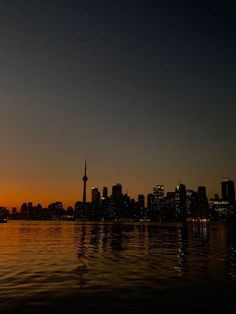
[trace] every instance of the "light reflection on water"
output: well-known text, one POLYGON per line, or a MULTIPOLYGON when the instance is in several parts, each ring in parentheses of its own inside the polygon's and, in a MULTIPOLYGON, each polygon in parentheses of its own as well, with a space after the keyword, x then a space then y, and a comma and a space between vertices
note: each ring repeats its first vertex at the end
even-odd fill
POLYGON ((19 313, 47 311, 61 313, 75 313, 88 310, 101 310, 111 312, 147 310, 152 313, 159 307, 159 312, 176 311, 176 307, 185 304, 186 308, 194 302, 194 307, 203 302, 211 308, 220 306, 233 305, 234 300, 233 291, 235 287, 236 263, 236 238, 235 225, 217 224, 197 224, 114 223, 61 222, 57 221, 11 221, 0 225, 0 313, 14 311, 19 313))

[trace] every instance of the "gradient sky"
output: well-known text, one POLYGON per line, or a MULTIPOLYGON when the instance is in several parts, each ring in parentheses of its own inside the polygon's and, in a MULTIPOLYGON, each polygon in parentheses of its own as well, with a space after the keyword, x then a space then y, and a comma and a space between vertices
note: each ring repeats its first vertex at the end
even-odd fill
POLYGON ((235 9, 229 5, 233 1, 118 1, 88 0, 84 1, 22 0, 0 0, 0 143, 1 147, 0 166, 0 204, 6 206, 19 206, 25 201, 40 202, 44 205, 61 199, 65 206, 74 205, 75 201, 82 199, 82 180, 85 155, 88 161, 88 189, 96 185, 100 190, 104 186, 110 187, 118 182, 122 183, 124 191, 136 198, 139 193, 148 194, 156 184, 165 184, 165 191, 173 191, 179 179, 189 188, 196 189, 198 185, 206 185, 208 196, 219 193, 222 177, 236 178, 236 148, 235 144, 236 126, 236 30, 235 9))

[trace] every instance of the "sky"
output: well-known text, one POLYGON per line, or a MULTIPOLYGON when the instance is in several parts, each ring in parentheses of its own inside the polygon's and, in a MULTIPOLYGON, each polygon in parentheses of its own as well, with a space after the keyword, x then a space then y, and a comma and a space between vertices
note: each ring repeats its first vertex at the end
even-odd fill
POLYGON ((73 205, 78 200, 82 200, 84 161, 87 155, 88 199, 92 187, 108 186, 110 193, 112 184, 121 183, 124 192, 135 198, 141 193, 150 193, 155 185, 164 183, 166 192, 173 191, 180 180, 190 189, 195 189, 200 185, 206 185, 209 198, 220 191, 220 184, 224 176, 236 180, 236 148, 235 144, 236 126, 236 30, 235 9, 230 1, 170 1, 128 0, 124 1, 84 0, 79 1, 41 0, 0 0, 0 157, 0 206, 19 206, 26 201, 45 204, 61 200, 65 206, 73 205))

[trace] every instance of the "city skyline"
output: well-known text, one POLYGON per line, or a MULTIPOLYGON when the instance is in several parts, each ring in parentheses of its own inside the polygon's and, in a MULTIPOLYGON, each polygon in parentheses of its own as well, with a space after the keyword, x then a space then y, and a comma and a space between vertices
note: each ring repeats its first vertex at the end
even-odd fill
POLYGON ((49 203, 59 199, 68 206, 82 198, 81 178, 83 174, 84 155, 88 155, 89 171, 88 192, 94 186, 101 188, 104 184, 111 186, 119 181, 133 198, 142 193, 147 195, 157 183, 163 184, 168 191, 173 191, 180 178, 191 190, 205 184, 209 197, 220 192, 220 183, 223 177, 236 178, 236 149, 234 144, 236 105, 235 87, 236 53, 235 37, 236 27, 234 12, 231 4, 226 1, 200 1, 196 3, 169 1, 124 1, 112 2, 107 0, 97 1, 53 1, 3 0, 0 4, 1 67, 0 82, 0 145, 1 149, 0 168, 0 202, 2 206, 14 207, 29 199, 35 202, 49 203))
MULTIPOLYGON (((64 206, 64 208, 73 207, 75 206, 76 202, 90 203, 93 198, 93 189, 97 192, 102 193, 99 191, 106 189, 106 194, 110 197, 113 193, 113 188, 119 184, 123 190, 122 194, 126 194, 134 200, 138 200, 139 195, 144 195, 146 204, 147 200, 146 199, 150 193, 154 193, 155 188, 162 187, 164 197, 169 192, 175 191, 179 185, 183 185, 186 187, 186 191, 189 190, 196 191, 200 187, 206 187, 206 195, 209 199, 213 199, 217 195, 224 200, 227 194, 226 188, 224 187, 226 182, 234 182, 231 177, 221 177, 222 180, 218 182, 219 187, 218 191, 209 195, 208 188, 205 184, 199 184, 194 187, 190 187, 183 181, 179 178, 177 184, 170 189, 168 189, 166 185, 161 183, 156 183, 146 192, 139 190, 139 194, 130 194, 127 188, 123 186, 120 182, 125 181, 123 180, 119 182, 114 182, 110 185, 104 182, 101 186, 90 184, 89 189, 87 187, 87 182, 89 182, 87 174, 87 156, 84 161, 84 167, 81 188, 80 197, 76 198, 72 202, 65 201, 63 195, 53 199, 49 199, 46 203, 48 206, 54 202, 61 202, 64 206)), ((35 204, 46 204, 42 200, 29 198, 24 199, 16 205, 7 205, 0 202, 0 206, 4 206, 8 208, 13 207, 19 208, 23 203, 27 202, 31 202, 35 204)))
POLYGON ((221 197, 215 193, 214 198, 208 198, 205 186, 200 186, 195 190, 188 189, 183 183, 179 182, 174 191, 165 191, 164 185, 160 184, 156 185, 148 195, 139 194, 136 200, 123 191, 122 183, 117 183, 111 187, 110 194, 108 187, 104 186, 102 192, 96 187, 91 188, 91 197, 89 201, 87 199, 87 163, 85 159, 83 182, 83 199, 75 202, 74 206, 68 206, 67 209, 60 200, 53 202, 46 206, 40 203, 35 204, 31 201, 23 202, 20 208, 12 208, 12 212, 4 207, 0 207, 0 222, 7 222, 7 219, 24 220, 47 220, 94 221, 137 221, 141 222, 145 221, 168 222, 184 221, 201 222, 213 221, 230 222, 234 222, 236 217, 235 196, 235 185, 233 181, 228 178, 221 182, 221 197))

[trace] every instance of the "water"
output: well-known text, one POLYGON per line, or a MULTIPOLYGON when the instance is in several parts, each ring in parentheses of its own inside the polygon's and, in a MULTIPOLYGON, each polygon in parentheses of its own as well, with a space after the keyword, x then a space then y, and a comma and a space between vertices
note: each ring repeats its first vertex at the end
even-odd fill
POLYGON ((5 224, 0 224, 0 313, 91 313, 95 311, 99 313, 174 313, 226 311, 232 306, 236 306, 236 225, 221 224, 217 223, 198 224, 188 223, 184 224, 144 223, 96 223, 65 221, 10 221, 5 224))

